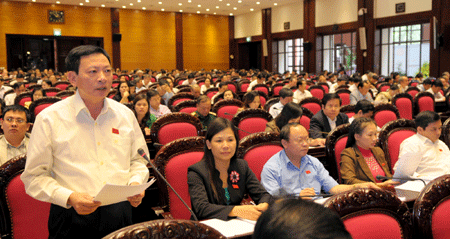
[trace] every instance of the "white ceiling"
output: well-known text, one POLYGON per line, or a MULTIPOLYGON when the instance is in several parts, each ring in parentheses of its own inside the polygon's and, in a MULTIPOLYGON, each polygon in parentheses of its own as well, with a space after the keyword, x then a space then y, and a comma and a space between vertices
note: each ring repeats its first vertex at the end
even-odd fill
POLYGON ((302 0, 17 0, 24 2, 31 2, 51 4, 76 5, 78 6, 97 7, 133 9, 158 11, 177 12, 181 10, 186 13, 214 14, 221 15, 239 15, 267 8, 272 8, 278 6, 289 4, 301 1, 302 0))

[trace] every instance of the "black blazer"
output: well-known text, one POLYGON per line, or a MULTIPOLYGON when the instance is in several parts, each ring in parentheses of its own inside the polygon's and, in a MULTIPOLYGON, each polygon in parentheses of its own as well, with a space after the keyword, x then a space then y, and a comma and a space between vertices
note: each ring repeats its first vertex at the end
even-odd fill
MULTIPOLYGON (((323 110, 321 110, 311 118, 310 123, 310 137, 314 139, 315 138, 326 138, 328 134, 331 130, 328 120, 326 116, 323 112, 323 110), (326 132, 327 133, 322 133, 322 132, 326 132)), ((349 123, 349 120, 347 115, 343 113, 339 113, 337 117, 336 123, 336 127, 343 124, 349 123)))
MULTIPOLYGON (((237 159, 231 162, 228 171, 229 176, 235 170, 239 175, 239 180, 235 183, 232 182, 228 176, 228 190, 230 194, 230 204, 226 205, 226 199, 221 202, 215 200, 209 178, 209 174, 206 161, 202 160, 188 168, 188 185, 192 208, 199 220, 215 218, 226 220, 230 219, 228 215, 234 207, 235 205, 239 205, 244 197, 244 194, 249 194, 256 204, 267 202, 271 201, 271 195, 265 190, 249 167, 246 161, 241 159, 237 159)), ((218 170, 215 179, 221 182, 218 170)))

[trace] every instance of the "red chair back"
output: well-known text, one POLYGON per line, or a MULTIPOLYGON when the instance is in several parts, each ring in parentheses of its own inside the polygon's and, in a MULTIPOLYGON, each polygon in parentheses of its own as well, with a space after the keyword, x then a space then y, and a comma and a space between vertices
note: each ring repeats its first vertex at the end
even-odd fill
POLYGON ((346 147, 348 136, 343 136, 336 141, 335 148, 335 158, 338 175, 339 181, 341 181, 340 165, 341 157, 341 153, 346 147))
POLYGON ((176 100, 175 100, 172 105, 173 106, 177 105, 179 103, 187 100, 191 100, 191 98, 181 98, 176 100))
POLYGON ((310 127, 310 120, 312 119, 304 115, 302 115, 301 119, 300 117, 300 121, 299 123, 309 131, 310 127))
POLYGON ((62 90, 66 90, 67 88, 70 84, 71 83, 62 83, 58 84, 55 84, 55 87, 60 89, 62 92, 62 90))
POLYGON ((372 213, 370 214, 365 214, 349 218, 343 220, 343 222, 348 232, 349 232, 353 239, 367 239, 369 234, 371 238, 382 238, 403 239, 401 228, 400 224, 392 216, 381 213, 372 213), (382 230, 379 229, 382 228, 382 230))
POLYGON ((374 119, 376 122, 378 127, 381 128, 387 123, 394 120, 398 119, 395 113, 391 111, 387 110, 383 110, 378 112, 374 115, 374 119))
POLYGON ((232 84, 233 83, 228 83, 228 89, 232 91, 233 93, 237 93, 236 85, 232 84))
POLYGON ((240 106, 231 105, 227 105, 229 106, 224 106, 218 109, 217 114, 218 117, 225 118, 231 121, 234 115, 236 114, 239 107, 240 106))
POLYGON ((52 105, 54 103, 48 103, 44 104, 41 104, 36 107, 34 111, 35 116, 36 116, 43 110, 48 107, 52 105))
POLYGON ((253 117, 255 118, 248 118, 244 119, 239 123, 238 128, 243 129, 238 131, 239 137, 239 139, 241 139, 250 134, 246 133, 249 132, 250 133, 264 132, 266 127, 266 125, 268 122, 266 119, 258 117, 253 117), (246 132, 241 130, 245 130, 246 132))
POLYGON ((198 109, 195 107, 188 107, 181 109, 179 112, 191 114, 191 113, 196 111, 198 109))
POLYGON ((248 88, 250 83, 244 83, 240 85, 240 88, 241 92, 247 92, 247 88, 248 88))
POLYGON ((413 98, 420 92, 417 90, 409 90, 407 93, 410 94, 413 98))
POLYGON ((419 113, 423 111, 434 111, 434 102, 432 98, 428 97, 420 97, 422 98, 418 99, 419 113))
MULTIPOLYGON (((165 175, 167 180, 182 198, 189 206, 191 205, 190 198, 188 190, 187 177, 187 168, 192 165, 200 161, 203 156, 204 152, 190 152, 182 154, 173 157, 167 164, 165 168, 165 175)), ((169 197, 170 211, 175 219, 190 219, 190 213, 179 199, 172 190, 168 190, 169 197)))
POLYGON ((212 98, 215 94, 217 94, 218 91, 211 91, 207 93, 207 95, 211 100, 212 98))
POLYGON ((411 82, 410 86, 411 85, 413 87, 417 87, 419 83, 417 82, 411 82))
POLYGON ((313 114, 317 114, 321 109, 321 105, 316 103, 304 103, 306 104, 302 104, 301 106, 306 108, 310 110, 313 114))
POLYGON ((448 216, 450 213, 450 200, 447 199, 439 204, 434 210, 431 216, 431 223, 433 239, 443 239, 447 238, 450 234, 450 228, 448 225, 448 216))
POLYGON ((381 92, 386 92, 389 88, 390 90, 390 85, 383 85, 382 87, 381 85, 381 89, 380 87, 381 92))
POLYGON ((22 98, 19 102, 19 105, 24 106, 26 102, 32 101, 31 97, 24 97, 26 98, 22 98))
POLYGON ((263 86, 259 87, 255 87, 254 90, 260 91, 265 93, 265 94, 269 95, 269 92, 267 88, 265 87, 261 87, 263 86))
POLYGON ((46 92, 46 94, 48 97, 55 96, 57 96, 55 95, 59 92, 55 92, 51 91, 52 92, 46 92))
POLYGON ((310 93, 314 96, 313 97, 319 98, 317 99, 322 99, 324 95, 324 90, 322 89, 316 89, 318 88, 311 89, 312 87, 309 89, 310 93))
POLYGON ((355 113, 353 112, 345 112, 345 113, 348 117, 349 119, 355 115, 355 113))
POLYGON ((389 136, 387 140, 388 140, 387 144, 389 149, 390 163, 391 169, 393 169, 395 164, 398 160, 400 145, 404 140, 410 137, 416 133, 414 131, 406 130, 400 130, 395 132, 394 132, 389 136))
POLYGON ((13 238, 36 238, 34 239, 43 238, 41 239, 48 238, 49 233, 47 227, 50 208, 50 203, 39 201, 29 196, 25 191, 24 185, 20 178, 20 174, 12 179, 6 188, 6 193, 10 210, 12 215, 13 233, 13 238))
POLYGON ((176 139, 192 136, 197 136, 197 129, 193 124, 181 122, 173 122, 175 123, 168 124, 161 127, 158 133, 158 139, 160 144, 164 145, 176 139))
POLYGON ((273 95, 274 96, 279 96, 279 94, 280 90, 284 87, 282 85, 278 85, 276 86, 272 89, 273 95))
POLYGON ((260 103, 263 108, 264 106, 266 102, 266 101, 265 97, 261 96, 260 97, 260 103))

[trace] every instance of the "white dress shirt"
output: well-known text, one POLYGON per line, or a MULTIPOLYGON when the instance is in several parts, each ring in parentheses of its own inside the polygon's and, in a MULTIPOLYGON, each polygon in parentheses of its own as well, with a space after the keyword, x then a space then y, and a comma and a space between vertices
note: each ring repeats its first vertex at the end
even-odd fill
POLYGON ((29 144, 26 166, 21 178, 24 183, 27 194, 39 200, 58 205, 65 208, 69 208, 67 202, 70 195, 74 192, 80 192, 95 196, 105 184, 128 185, 133 182, 143 183, 147 181, 149 172, 143 159, 136 151, 141 147, 148 155, 148 151, 144 137, 133 112, 124 105, 108 98, 104 99, 104 105, 98 117, 95 121, 77 91, 75 95, 56 103, 42 111, 37 117, 32 132, 29 144))
POLYGON ((435 98, 435 102, 441 102, 445 101, 445 97, 442 95, 440 91, 436 93, 433 92, 432 88, 430 88, 427 90, 425 91, 431 93, 434 97, 435 98))
POLYGON ((395 172, 394 177, 405 178, 412 176, 416 172, 419 176, 436 177, 450 173, 450 164, 449 160, 450 156, 450 151, 446 144, 440 140, 433 143, 431 140, 417 133, 403 141, 400 146, 399 157, 394 167, 395 172))
POLYGON ((298 103, 305 98, 312 97, 313 97, 311 93, 307 90, 306 90, 303 92, 299 91, 301 90, 296 90, 293 95, 293 101, 294 103, 298 103))
POLYGON ((14 92, 15 93, 11 93, 5 96, 4 101, 6 106, 13 105, 14 105, 14 102, 17 94, 14 92))
POLYGON ((167 114, 171 113, 171 111, 167 106, 160 104, 158 109, 157 110, 152 108, 153 107, 149 106, 149 112, 154 115, 157 117, 155 118, 159 118, 167 114))
POLYGON ((19 155, 27 153, 27 149, 29 141, 29 135, 30 134, 26 133, 21 143, 18 147, 12 146, 6 139, 4 135, 0 135, 0 165, 4 164, 5 163, 9 160, 19 155))
POLYGON ((2 85, 0 89, 0 98, 3 99, 4 97, 4 93, 8 91, 9 90, 13 89, 13 88, 8 86, 2 85))
POLYGON ((274 118, 276 118, 281 112, 284 107, 284 105, 280 102, 279 102, 275 104, 270 107, 269 112, 272 116, 274 118))

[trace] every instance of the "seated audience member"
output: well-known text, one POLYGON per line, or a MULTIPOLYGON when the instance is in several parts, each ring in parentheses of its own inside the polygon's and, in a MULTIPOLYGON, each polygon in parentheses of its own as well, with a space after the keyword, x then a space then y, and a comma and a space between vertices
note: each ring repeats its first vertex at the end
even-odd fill
POLYGON ((27 132, 31 124, 31 116, 29 112, 25 107, 18 105, 12 105, 4 108, 1 121, 1 126, 5 135, 0 136, 0 166, 6 162, 10 159, 14 157, 27 152, 27 149, 30 135, 27 132))
POLYGON ((211 112, 210 113, 211 107, 211 101, 208 96, 204 95, 201 95, 197 100, 196 107, 197 105, 197 110, 195 111, 190 114, 198 118, 202 124, 203 128, 203 130, 207 130, 210 123, 217 117, 215 113, 211 112))
POLYGON ((158 81, 156 89, 159 94, 159 95, 164 101, 165 105, 167 105, 169 100, 174 94, 174 93, 171 89, 169 83, 166 78, 165 80, 164 78, 158 81))
POLYGON ((423 79, 423 74, 419 72, 420 73, 417 73, 415 77, 412 81, 413 82, 422 83, 423 79))
POLYGON ((409 81, 407 76, 400 76, 398 83, 399 88, 399 92, 402 93, 406 93, 407 88, 408 90, 409 85, 409 81))
POLYGON ((289 199, 281 199, 270 205, 267 211, 263 212, 256 222, 255 229, 253 235, 253 239, 326 239, 351 239, 351 236, 337 213, 316 203, 307 200, 289 199))
POLYGON ((250 168, 245 160, 236 158, 236 150, 238 147, 238 135, 236 127, 228 120, 224 118, 216 118, 210 125, 207 131, 203 157, 201 161, 193 165, 188 168, 188 182, 189 192, 191 199, 192 208, 199 220, 214 218, 225 220, 236 217, 253 220, 257 220, 263 211, 267 210, 271 196, 262 186, 250 168), (248 194, 258 205, 240 205, 245 193, 248 194))
POLYGON ((352 92, 350 95, 350 103, 351 105, 355 105, 359 100, 361 100, 365 99, 371 102, 373 102, 373 99, 369 91, 370 87, 370 83, 367 81, 363 81, 359 83, 357 87, 357 90, 352 92))
POLYGON ((283 88, 286 88, 291 89, 293 87, 297 87, 297 85, 298 81, 296 76, 291 76, 289 79, 289 83, 283 86, 283 88))
POLYGON ((256 91, 252 91, 247 93, 243 96, 243 101, 244 105, 242 108, 238 108, 237 113, 238 113, 246 109, 263 109, 260 102, 261 102, 260 99, 259 93, 256 91))
POLYGON ((165 78, 169 84, 170 90, 174 93, 172 94, 177 94, 179 91, 180 90, 174 87, 174 82, 172 78, 168 77, 165 78))
POLYGON ((299 105, 292 102, 288 102, 283 108, 283 109, 279 115, 271 121, 266 124, 266 127, 265 132, 273 132, 280 133, 281 129, 284 126, 290 123, 299 123, 302 116, 303 112, 300 106, 299 105))
POLYGON ((197 84, 197 81, 195 80, 195 76, 192 72, 190 75, 189 73, 187 80, 184 80, 182 84, 183 85, 192 85, 197 84))
POLYGON ((11 81, 10 84, 10 85, 14 85, 16 83, 26 83, 28 82, 24 79, 24 75, 22 73, 18 73, 20 74, 17 74, 15 80, 11 81))
POLYGON ((325 94, 322 100, 322 110, 321 110, 311 118, 310 125, 310 137, 314 139, 319 138, 325 139, 329 132, 338 126, 344 124, 348 123, 348 117, 345 113, 340 113, 341 100, 338 94, 334 93, 330 94, 325 94))
POLYGON ((256 76, 256 80, 255 78, 249 85, 247 89, 247 93, 248 92, 252 91, 252 88, 258 84, 265 84, 265 76, 264 78, 263 74, 258 74, 254 76, 256 76))
POLYGON ((207 78, 206 78, 203 85, 201 87, 201 94, 205 94, 206 90, 214 87, 213 86, 211 83, 211 79, 207 78))
POLYGON ((297 90, 294 92, 293 97, 293 101, 294 103, 298 103, 305 98, 312 97, 313 97, 311 93, 307 90, 306 89, 307 84, 305 80, 303 79, 301 79, 297 81, 297 90))
POLYGON ((372 103, 367 100, 361 100, 355 105, 354 112, 355 114, 349 119, 349 123, 351 123, 356 119, 362 117, 368 118, 372 118, 374 111, 374 107, 372 103))
POLYGON ((383 103, 391 103, 392 100, 395 95, 399 93, 399 89, 398 85, 394 84, 390 86, 390 88, 385 92, 379 92, 376 97, 374 103, 375 107, 376 106, 383 103))
POLYGON ((23 83, 18 82, 13 85, 14 93, 9 93, 11 94, 6 95, 4 99, 5 103, 6 106, 13 105, 16 97, 18 95, 21 93, 26 91, 25 87, 23 83))
POLYGON ((450 173, 450 151, 446 144, 439 139, 441 132, 442 125, 440 117, 436 112, 427 111, 423 111, 416 116, 415 123, 417 129, 417 133, 403 141, 400 146, 399 157, 394 167, 395 172, 394 177, 403 178, 407 178, 412 176, 416 176, 428 178, 433 178, 450 173))
POLYGON ((3 99, 4 97, 4 93, 12 89, 13 89, 13 88, 4 84, 5 82, 5 80, 4 79, 0 77, 0 99, 4 100, 3 99))
POLYGON ((378 188, 374 183, 365 183, 350 185, 339 185, 329 174, 323 165, 318 159, 307 154, 309 147, 309 141, 308 132, 304 127, 297 123, 291 123, 283 127, 280 134, 281 142, 283 149, 271 157, 264 166, 261 175, 261 183, 271 195, 276 196, 285 194, 290 195, 298 195, 301 197, 313 197, 318 194, 323 190, 328 193, 335 194, 356 188, 362 188, 367 187, 374 188, 378 188))
POLYGON ((345 150, 341 152, 340 172, 344 184, 351 184, 367 182, 372 182, 377 183, 378 186, 387 186, 398 183, 391 180, 383 182, 376 179, 377 175, 392 177, 390 170, 383 151, 381 148, 375 146, 377 142, 377 127, 376 123, 373 119, 365 117, 361 117, 356 119, 351 123, 345 150))
POLYGON ((432 84, 431 86, 432 87, 427 90, 426 91, 432 94, 433 94, 434 98, 435 98, 435 102, 441 102, 445 101, 445 98, 440 91, 442 90, 443 86, 442 82, 438 79, 436 79, 432 84))
POLYGON ((153 84, 151 75, 147 74, 144 74, 143 77, 142 84, 143 82, 143 87, 145 87, 145 89, 148 89, 150 86, 151 85, 153 84))
POLYGON ((118 102, 123 103, 128 103, 132 101, 134 97, 134 95, 130 93, 130 85, 128 81, 123 81, 125 82, 121 82, 117 87, 117 91, 116 95, 112 98, 118 102))
POLYGON ((369 81, 368 79, 370 85, 369 89, 372 91, 373 95, 377 95, 378 94, 378 90, 376 86, 379 81, 379 78, 377 74, 372 72, 371 77, 369 77, 369 81))
POLYGON ((443 85, 442 89, 443 91, 447 91, 449 89, 449 85, 448 78, 444 77, 444 74, 443 76, 438 78, 437 80, 439 80, 442 84, 443 85))
POLYGON ((136 77, 133 83, 135 86, 135 92, 136 94, 145 89, 147 89, 144 85, 142 80, 138 77, 136 77))
POLYGON ((39 99, 43 97, 46 97, 46 94, 43 88, 34 88, 32 92, 32 94, 31 101, 29 101, 25 102, 24 107, 28 109, 32 102, 37 101, 35 100, 39 99))
POLYGON ((194 95, 195 98, 198 98, 201 94, 201 90, 199 85, 198 84, 195 84, 191 85, 191 89, 190 87, 192 95, 194 95))
POLYGON ((47 89, 53 86, 52 82, 49 80, 43 80, 41 84, 41 85, 43 89, 47 89))
POLYGON ((232 91, 230 90, 226 90, 223 95, 223 98, 226 100, 234 99, 234 96, 232 91))
POLYGON ((286 104, 293 101, 293 93, 291 89, 282 88, 279 93, 280 99, 281 100, 270 107, 269 112, 272 116, 274 118, 276 118, 286 104))
POLYGON ((154 90, 150 90, 147 92, 147 96, 149 100, 150 104, 150 114, 152 114, 157 118, 159 118, 167 114, 171 113, 170 109, 166 106, 161 104, 161 98, 158 92, 154 90))
POLYGON ((347 78, 343 77, 339 77, 338 79, 337 77, 337 82, 333 84, 330 88, 329 93, 335 93, 339 86, 345 85, 347 82, 347 78))
POLYGON ((211 102, 214 102, 215 98, 219 96, 219 95, 223 93, 227 90, 228 90, 228 84, 225 82, 221 82, 219 83, 218 92, 211 98, 211 102))
POLYGON ((146 94, 138 94, 133 101, 134 108, 134 112, 140 127, 145 135, 150 135, 150 129, 153 123, 157 120, 156 116, 150 113, 149 108, 150 103, 146 94))
POLYGON ((349 89, 351 92, 352 93, 358 90, 358 86, 362 81, 362 79, 358 77, 352 77, 351 79, 350 77, 349 84, 349 89))
POLYGON ((423 83, 417 86, 421 91, 426 91, 431 88, 432 84, 432 80, 429 78, 426 79, 422 82, 423 83))

